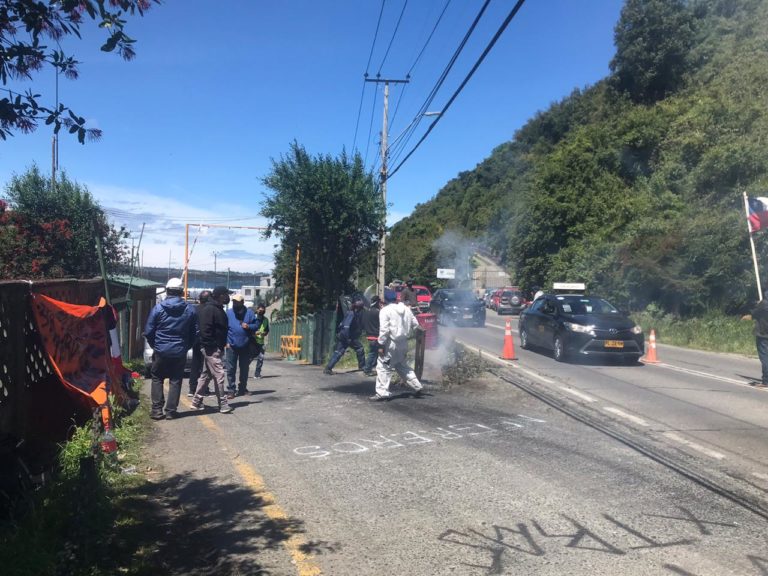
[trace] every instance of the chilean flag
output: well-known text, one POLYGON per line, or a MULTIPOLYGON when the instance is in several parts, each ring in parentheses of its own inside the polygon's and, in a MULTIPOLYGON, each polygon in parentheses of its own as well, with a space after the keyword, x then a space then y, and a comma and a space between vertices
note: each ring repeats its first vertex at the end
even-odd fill
POLYGON ((749 212, 748 219, 750 231, 752 233, 764 228, 768 228, 768 198, 764 197, 748 197, 748 204, 749 212))

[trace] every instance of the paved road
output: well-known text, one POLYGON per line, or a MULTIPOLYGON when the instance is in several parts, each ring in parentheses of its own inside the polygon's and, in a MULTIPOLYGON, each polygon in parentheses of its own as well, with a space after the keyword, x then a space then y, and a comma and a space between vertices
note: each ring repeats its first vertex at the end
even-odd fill
MULTIPOLYGON (((236 486, 251 491, 253 498, 241 500, 249 514, 225 525, 234 535, 217 555, 219 566, 237 566, 242 574, 256 566, 267 574, 388 575, 496 574, 577 575, 759 575, 768 573, 767 517, 760 495, 719 470, 721 463, 664 434, 669 431, 725 454, 725 459, 750 456, 726 447, 740 437, 755 448, 765 436, 759 413, 767 396, 738 384, 661 367, 560 366, 546 356, 520 352, 518 367, 498 370, 498 375, 448 389, 441 386, 436 369, 427 374, 426 397, 419 399, 404 396, 383 404, 368 401, 374 382, 357 371, 328 378, 319 368, 272 360, 264 367, 268 378, 249 384, 255 395, 233 401, 234 414, 200 413, 155 425, 160 433, 153 452, 169 473, 219 486, 236 486), (719 433, 708 424, 695 431, 695 410, 708 411, 719 421, 719 433), (680 406, 676 428, 660 424, 673 418, 668 402, 680 406), (736 426, 731 402, 748 412, 736 426), (722 400, 700 401, 697 409, 691 399, 701 394, 722 400), (649 426, 625 418, 620 412, 648 422, 649 426)), ((499 351, 503 334, 492 314, 488 328, 458 330, 463 338, 499 351)), ((751 455, 751 471, 768 474, 761 454, 751 455)), ((723 365, 716 377, 740 379, 723 365)))

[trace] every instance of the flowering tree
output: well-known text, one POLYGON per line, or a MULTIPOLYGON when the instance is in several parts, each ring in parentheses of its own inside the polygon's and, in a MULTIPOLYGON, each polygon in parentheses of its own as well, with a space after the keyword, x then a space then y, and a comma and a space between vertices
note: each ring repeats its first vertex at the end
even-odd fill
POLYGON ((52 127, 57 134, 63 126, 83 144, 86 137, 97 140, 101 135, 101 130, 85 127, 86 120, 62 104, 47 106, 40 103, 40 95, 30 90, 20 93, 8 87, 9 81, 29 79, 47 66, 52 66, 67 79, 76 79, 78 62, 74 57, 43 43, 49 40, 57 44, 64 37, 70 35, 80 36, 80 29, 86 17, 92 19, 107 35, 101 50, 107 52, 116 51, 124 60, 131 60, 135 54, 133 47, 135 41, 124 33, 124 15, 142 14, 153 4, 161 0, 64 0, 56 1, 0 0, 0 138, 5 139, 17 130, 26 133, 34 131, 41 120, 52 127))

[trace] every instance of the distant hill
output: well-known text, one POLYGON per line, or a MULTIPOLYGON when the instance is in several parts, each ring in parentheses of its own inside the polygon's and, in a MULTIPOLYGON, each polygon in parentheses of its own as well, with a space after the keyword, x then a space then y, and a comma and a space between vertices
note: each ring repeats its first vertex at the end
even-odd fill
MULTIPOLYGON (((616 52, 609 77, 586 89, 579 89, 530 120, 511 140, 498 146, 486 160, 447 183, 432 200, 416 207, 412 215, 398 222, 391 231, 386 265, 393 278, 413 273, 428 281, 451 258, 434 243, 449 230, 496 253, 516 283, 529 287, 559 281, 584 281, 593 291, 637 310, 651 303, 669 313, 691 315, 713 310, 736 312, 745 309, 756 295, 742 194, 768 196, 768 0, 627 0, 616 28, 616 52)), ((765 233, 755 234, 760 263, 768 263, 765 233)))
MULTIPOLYGON (((210 288, 219 285, 227 285, 232 289, 239 289, 244 285, 259 285, 259 277, 271 275, 267 273, 259 274, 248 274, 233 272, 219 272, 196 270, 189 270, 189 282, 188 284, 190 288, 210 288)), ((139 274, 142 278, 165 284, 170 277, 181 277, 182 271, 177 269, 169 272, 168 268, 156 267, 144 267, 139 274)))

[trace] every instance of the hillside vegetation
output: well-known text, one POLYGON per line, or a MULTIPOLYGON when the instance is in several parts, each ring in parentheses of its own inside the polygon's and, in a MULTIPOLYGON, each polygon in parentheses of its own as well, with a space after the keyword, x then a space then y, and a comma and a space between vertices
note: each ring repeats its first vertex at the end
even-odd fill
MULTIPOLYGON (((591 290, 639 311, 651 303, 661 311, 688 316, 713 311, 731 313, 743 310, 755 301, 756 291, 742 194, 768 196, 768 20, 768 0, 627 0, 615 31, 616 52, 609 77, 558 102, 537 115, 472 171, 463 172, 391 230, 388 267, 394 278, 414 273, 428 281, 445 262, 440 262, 432 243, 449 229, 479 241, 498 255, 516 282, 528 287, 559 281, 585 281, 591 290)), ((755 233, 761 272, 768 254, 767 231, 755 233)))

